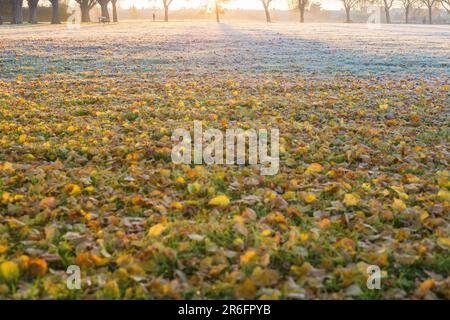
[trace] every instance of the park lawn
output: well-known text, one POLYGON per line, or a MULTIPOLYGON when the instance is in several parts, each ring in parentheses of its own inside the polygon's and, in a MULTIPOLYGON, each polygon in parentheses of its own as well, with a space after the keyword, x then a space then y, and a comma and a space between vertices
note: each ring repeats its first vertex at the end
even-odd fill
MULTIPOLYGON (((288 25, 275 25, 272 32, 267 26, 178 23, 152 25, 143 23, 105 26, 89 26, 79 31, 57 27, 54 37, 49 37, 53 26, 39 26, 35 36, 19 32, 28 26, 3 29, 0 89, 0 298, 37 299, 41 298, 102 299, 317 299, 450 298, 449 223, 448 120, 449 92, 443 32, 436 27, 430 37, 436 41, 435 51, 425 56, 415 52, 407 45, 417 34, 407 34, 396 44, 403 57, 389 65, 357 64, 350 58, 359 48, 339 47, 335 27, 312 25, 305 28, 322 29, 321 40, 303 30, 296 32, 288 25), (173 165, 171 133, 180 128, 191 130, 194 120, 223 131, 229 128, 278 128, 280 132, 280 172, 274 176, 262 176, 256 166, 173 165), (382 271, 382 290, 368 290, 366 284, 368 265, 378 265, 382 271), (82 289, 68 290, 66 269, 77 264, 82 270, 82 289), (329 54, 318 57, 310 45, 329 54)), ((367 31, 366 46, 379 49, 375 55, 356 58, 366 61, 386 61, 389 54, 378 47, 378 31, 367 31)), ((361 26, 342 27, 356 44, 361 26)), ((381 41, 391 41, 392 28, 381 41)))

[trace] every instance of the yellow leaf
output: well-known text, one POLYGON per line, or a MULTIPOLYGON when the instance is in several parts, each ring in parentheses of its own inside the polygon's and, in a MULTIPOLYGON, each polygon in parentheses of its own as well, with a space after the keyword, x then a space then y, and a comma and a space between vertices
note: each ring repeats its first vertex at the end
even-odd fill
POLYGON ((435 285, 435 283, 433 279, 427 279, 420 284, 419 289, 420 290, 427 291, 434 287, 435 285))
POLYGON ((443 246, 449 247, 450 249, 450 238, 445 238, 443 237, 438 239, 438 244, 442 245, 443 246))
POLYGON ((449 171, 445 170, 446 171, 439 171, 436 173, 438 182, 438 185, 441 187, 450 187, 449 176, 449 171))
POLYGON ((2 170, 10 173, 14 171, 13 165, 11 163, 7 162, 6 162, 4 163, 2 164, 4 165, 0 165, 0 169, 2 170))
POLYGON ((111 300, 120 298, 120 289, 116 281, 114 280, 109 280, 104 287, 102 292, 103 298, 111 300))
POLYGON ((310 193, 309 193, 304 196, 304 201, 309 204, 314 202, 318 199, 317 198, 314 194, 310 193))
POLYGON ((429 213, 425 211, 424 211, 420 214, 419 218, 421 222, 422 222, 428 218, 429 217, 429 213))
POLYGON ((307 175, 309 173, 319 173, 323 171, 323 166, 317 163, 313 163, 309 165, 306 171, 307 175))
POLYGON ((269 301, 270 300, 279 300, 280 298, 280 293, 276 291, 273 292, 269 294, 264 294, 259 297, 259 300, 269 301))
POLYGON ((421 180, 416 176, 412 174, 405 174, 405 180, 409 183, 419 183, 421 180))
POLYGON ((184 184, 185 183, 185 179, 183 177, 179 177, 176 179, 176 183, 180 184, 184 184))
POLYGON ((230 204, 230 200, 227 196, 223 195, 220 195, 215 197, 209 201, 209 205, 218 206, 227 206, 230 204))
POLYGON ((359 202, 359 196, 355 194, 351 193, 347 194, 344 197, 343 203, 347 206, 357 206, 359 202))
POLYGON ((11 198, 11 194, 8 192, 3 192, 2 195, 1 199, 3 204, 4 202, 5 204, 9 202, 11 198))
POLYGON ((326 219, 321 220, 318 225, 320 227, 318 228, 324 229, 330 226, 331 225, 331 221, 329 219, 325 218, 326 219))
POLYGON ((13 282, 19 278, 20 274, 20 272, 18 266, 15 262, 7 261, 3 262, 0 266, 0 275, 3 280, 8 283, 13 282))
POLYGON ((139 160, 140 156, 138 153, 129 153, 131 154, 127 154, 126 159, 126 160, 130 162, 137 161, 139 160))
POLYGON ((370 190, 371 187, 370 183, 364 183, 360 186, 366 191, 370 190))
POLYGON ((269 191, 266 191, 264 196, 265 198, 265 199, 269 200, 273 200, 277 198, 277 193, 272 190, 267 190, 269 191))
POLYGON ((442 201, 446 201, 450 202, 450 192, 446 190, 443 189, 439 191, 437 195, 440 200, 442 201))
POLYGON ((177 201, 173 202, 172 201, 171 207, 172 209, 181 210, 184 208, 183 204, 179 202, 175 202, 177 201))
POLYGON ((341 248, 350 253, 354 253, 356 246, 355 242, 352 239, 344 237, 345 238, 340 239, 339 241, 335 242, 334 247, 338 249, 339 248, 341 248))
POLYGON ((8 246, 4 245, 0 245, 0 254, 1 254, 5 253, 8 249, 8 246))
POLYGON ((275 285, 278 281, 278 277, 279 279, 278 273, 276 270, 268 269, 263 269, 260 267, 256 267, 253 271, 251 278, 254 282, 256 284, 260 286, 267 287, 273 285, 275 285))
POLYGON ((201 190, 202 186, 199 182, 195 182, 190 184, 189 184, 187 188, 189 193, 194 194, 198 194, 201 190))
POLYGON ((245 265, 252 261, 257 255, 257 253, 255 251, 251 250, 247 251, 247 252, 240 256, 240 263, 241 265, 245 265))
POLYGON ((161 169, 160 172, 161 175, 165 177, 170 177, 171 171, 167 169, 161 169))
POLYGON ((153 226, 149 229, 148 235, 151 237, 157 237, 161 235, 166 229, 166 227, 162 224, 157 224, 153 226))
POLYGON ((393 209, 397 211, 402 211, 406 209, 406 204, 400 199, 396 199, 398 198, 394 199, 392 206, 393 209))
POLYGON ((284 193, 282 197, 286 200, 291 200, 295 198, 296 194, 294 191, 288 191, 284 193))
POLYGON ((240 238, 238 238, 233 241, 233 245, 236 247, 242 247, 244 245, 244 241, 240 238))
POLYGON ((254 283, 251 279, 247 278, 242 282, 242 283, 236 286, 235 290, 235 294, 237 298, 248 299, 252 299, 255 297, 256 293, 256 287, 254 283))
POLYGON ((108 259, 100 256, 95 255, 91 255, 90 258, 95 265, 100 267, 103 266, 104 266, 109 262, 108 259))
POLYGON ((409 196, 404 192, 403 187, 393 186, 391 186, 391 189, 395 191, 401 199, 406 200, 408 200, 409 196))
POLYGON ((76 196, 80 194, 81 193, 81 189, 78 185, 74 184, 69 184, 67 185, 66 185, 65 189, 67 193, 72 196, 76 196))
POLYGON ((245 224, 245 220, 243 216, 237 215, 235 217, 234 215, 233 222, 237 224, 243 224, 241 225, 245 224))
POLYGON ((20 135, 18 140, 20 143, 24 143, 27 139, 27 135, 25 134, 21 134, 23 135, 20 135))

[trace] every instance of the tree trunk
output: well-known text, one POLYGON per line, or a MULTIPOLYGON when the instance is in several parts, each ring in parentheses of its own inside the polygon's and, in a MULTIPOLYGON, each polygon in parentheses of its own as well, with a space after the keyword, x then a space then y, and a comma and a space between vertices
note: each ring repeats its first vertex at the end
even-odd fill
POLYGON ((405 24, 408 24, 409 22, 409 7, 406 7, 405 10, 405 24))
POLYGON ((430 26, 432 23, 432 6, 428 7, 428 19, 430 26))
POLYGON ((12 13, 11 17, 13 19, 11 20, 11 24, 22 24, 23 22, 23 15, 22 10, 23 4, 23 0, 11 0, 11 5, 12 13))
POLYGON ((350 7, 346 8, 348 7, 345 8, 346 14, 346 23, 351 23, 350 14, 351 7, 350 9, 350 7))
POLYGON ((387 24, 391 23, 391 16, 389 12, 389 8, 385 6, 384 9, 384 10, 386 13, 386 23, 389 23, 387 24))
POLYGON ((118 22, 117 5, 116 7, 117 1, 118 0, 111 0, 113 11, 113 22, 118 22))
POLYGON ((110 22, 110 18, 108 8, 108 4, 110 0, 98 0, 101 7, 101 16, 105 18, 106 22, 110 22))
POLYGON ((299 5, 300 15, 300 23, 304 23, 304 16, 305 6, 303 5, 299 5))
POLYGON ((266 19, 267 23, 271 23, 271 18, 269 8, 268 6, 264 5, 265 15, 266 13, 266 19))
POLYGON ((60 19, 59 10, 59 0, 50 0, 50 1, 52 5, 52 19, 51 24, 59 24, 61 23, 60 19))
POLYGON ((165 15, 165 20, 163 21, 168 22, 169 20, 169 7, 167 6, 164 7, 165 15))
POLYGON ((87 23, 85 22, 91 22, 90 15, 90 9, 89 4, 87 1, 83 1, 85 2, 80 3, 81 17, 81 22, 87 23))
POLYGON ((220 23, 220 16, 219 7, 217 1, 215 1, 215 7, 216 15, 216 19, 217 23, 220 23))
POLYGON ((28 22, 33 24, 37 24, 38 23, 37 14, 37 9, 38 1, 40 0, 28 0, 29 14, 29 18, 28 22))

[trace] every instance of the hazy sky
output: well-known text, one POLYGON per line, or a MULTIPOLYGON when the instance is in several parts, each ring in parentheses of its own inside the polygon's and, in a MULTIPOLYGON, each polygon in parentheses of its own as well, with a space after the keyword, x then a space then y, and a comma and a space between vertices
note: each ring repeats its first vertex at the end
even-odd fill
MULTIPOLYGON (((230 4, 226 6, 230 8, 255 9, 262 9, 261 0, 232 0, 230 4)), ((121 4, 122 7, 126 8, 132 5, 138 7, 148 7, 155 6, 160 7, 162 2, 161 0, 121 0, 121 4)), ((174 9, 186 7, 196 7, 209 1, 214 3, 214 0, 174 0, 172 7, 174 9)), ((326 1, 322 1, 322 7, 325 9, 340 9, 342 6, 340 0, 328 0, 326 1)), ((283 9, 287 9, 287 0, 274 0, 271 6, 272 8, 283 9)))

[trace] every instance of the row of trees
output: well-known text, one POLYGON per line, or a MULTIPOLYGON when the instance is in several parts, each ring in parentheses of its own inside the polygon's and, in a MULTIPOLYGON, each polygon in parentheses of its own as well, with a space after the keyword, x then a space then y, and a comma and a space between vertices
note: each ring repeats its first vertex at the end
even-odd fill
MULTIPOLYGON (((379 5, 384 8, 386 19, 386 23, 391 23, 390 11, 394 4, 400 5, 405 11, 405 22, 409 23, 409 15, 413 8, 424 6, 428 9, 428 21, 430 25, 432 22, 432 10, 440 4, 450 15, 450 0, 341 0, 346 12, 346 22, 349 23, 351 22, 350 14, 351 10, 367 8, 368 5, 379 5)), ((305 22, 305 13, 307 9, 311 4, 311 0, 287 0, 290 9, 295 9, 299 11, 301 23, 305 22)), ((217 22, 220 22, 220 14, 223 10, 223 6, 234 0, 215 0, 215 9, 217 22)), ((260 1, 265 12, 267 22, 271 23, 270 5, 277 0, 258 0, 260 1)), ((165 21, 168 21, 168 17, 169 7, 173 0, 162 0, 165 13, 165 21)))
POLYGON ((390 24, 392 22, 390 12, 390 11, 396 3, 404 9, 405 17, 405 23, 408 24, 409 22, 409 16, 411 12, 414 8, 419 8, 423 7, 427 8, 428 12, 428 23, 432 24, 432 10, 440 5, 450 14, 450 0, 341 0, 343 4, 344 8, 346 12, 346 21, 351 23, 350 12, 354 9, 367 7, 369 5, 380 5, 384 8, 386 23, 390 24))
MULTIPOLYGON (((108 4, 112 3, 113 21, 118 23, 117 4, 118 0, 75 0, 78 4, 80 8, 82 22, 90 22, 90 12, 97 4, 100 5, 102 17, 107 21, 111 21, 109 13, 108 4)), ((48 1, 52 8, 52 17, 51 24, 61 24, 60 13, 60 6, 61 0, 26 0, 29 11, 28 23, 38 23, 38 5, 43 4, 48 1)), ((0 0, 1 8, 8 7, 11 13, 11 24, 23 24, 23 12, 24 0, 0 0)))
MULTIPOLYGON (((386 17, 386 23, 390 24, 391 22, 390 11, 394 4, 398 3, 405 11, 405 23, 409 23, 409 15, 412 9, 416 7, 425 6, 428 10, 428 21, 430 25, 432 22, 432 12, 433 8, 439 6, 439 3, 450 15, 450 0, 341 0, 346 12, 346 22, 351 23, 350 12, 357 8, 361 9, 365 8, 369 5, 381 5, 384 9, 386 17)), ((288 0, 289 8, 298 10, 300 15, 300 21, 301 23, 305 22, 305 12, 312 2, 309 0, 288 0)), ((260 0, 265 12, 267 22, 271 23, 270 6, 275 0, 260 0)), ((220 13, 223 9, 223 5, 233 0, 215 0, 215 7, 217 22, 220 22, 220 13)), ((168 21, 168 9, 173 0, 163 0, 165 11, 165 21, 168 21)))
MULTIPOLYGON (((11 24, 23 24, 23 16, 22 9, 24 4, 24 0, 2 0, 1 7, 9 7, 11 14, 11 24)), ((28 22, 33 23, 37 23, 38 21, 37 11, 39 0, 26 0, 28 5, 29 11, 29 17, 28 22)), ((52 7, 52 19, 51 24, 57 24, 61 23, 60 18, 59 12, 59 8, 60 0, 48 0, 52 7)))
MULTIPOLYGON (((432 24, 432 9, 440 4, 450 15, 450 0, 341 0, 346 13, 346 22, 351 22, 350 14, 352 10, 365 8, 369 5, 380 5, 384 8, 386 19, 386 23, 391 23, 390 10, 397 2, 405 10, 405 23, 408 23, 409 16, 412 9, 418 6, 425 6, 428 10, 428 22, 432 24)), ((78 4, 80 8, 82 22, 90 22, 90 11, 98 4, 101 8, 101 14, 105 21, 111 21, 108 7, 111 3, 113 16, 112 22, 118 22, 117 5, 118 0, 75 0, 78 4)), ((26 0, 29 8, 29 23, 38 23, 38 4, 49 1, 52 7, 52 24, 60 24, 59 8, 59 4, 61 0, 26 0)), ((0 0, 0 4, 5 1, 11 8, 11 24, 19 24, 23 23, 22 8, 24 4, 24 0, 0 0)), ((287 0, 290 8, 298 10, 300 15, 300 22, 305 22, 305 12, 310 4, 310 0, 287 0)), ((214 6, 217 22, 220 22, 220 14, 224 11, 224 5, 234 0, 214 0, 214 6)), ((259 0, 264 8, 267 22, 271 22, 270 5, 277 0, 259 0)), ((174 0, 160 0, 164 9, 164 19, 167 23, 169 19, 169 9, 174 0)))

